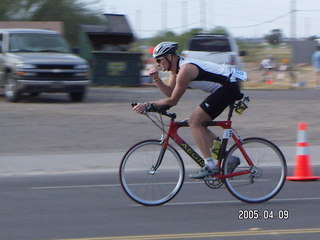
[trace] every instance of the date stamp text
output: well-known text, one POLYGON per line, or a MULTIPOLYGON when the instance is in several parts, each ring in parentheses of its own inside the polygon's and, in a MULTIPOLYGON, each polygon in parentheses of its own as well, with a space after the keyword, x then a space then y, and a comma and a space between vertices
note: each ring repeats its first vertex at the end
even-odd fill
POLYGON ((258 219, 267 220, 276 220, 274 219, 283 220, 288 220, 289 218, 289 210, 284 209, 276 210, 267 210, 249 209, 242 209, 238 211, 238 219, 241 220, 260 220, 258 219))

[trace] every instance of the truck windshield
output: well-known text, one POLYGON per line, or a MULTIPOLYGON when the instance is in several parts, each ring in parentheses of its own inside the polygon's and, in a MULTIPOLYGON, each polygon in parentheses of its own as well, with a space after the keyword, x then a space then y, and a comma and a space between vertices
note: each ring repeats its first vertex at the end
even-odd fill
POLYGON ((11 52, 56 52, 69 53, 70 49, 67 43, 61 35, 55 34, 32 33, 15 33, 10 35, 9 50, 11 52))

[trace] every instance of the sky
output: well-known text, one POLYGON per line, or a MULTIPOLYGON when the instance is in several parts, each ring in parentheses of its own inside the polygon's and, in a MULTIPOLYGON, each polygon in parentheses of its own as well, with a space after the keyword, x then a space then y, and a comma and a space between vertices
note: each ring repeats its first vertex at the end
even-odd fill
POLYGON ((82 0, 91 8, 98 9, 104 13, 125 14, 134 33, 138 38, 151 37, 155 36, 160 31, 171 31, 180 34, 193 28, 202 28, 206 30, 211 30, 218 26, 224 26, 234 37, 261 37, 270 33, 272 29, 280 29, 285 37, 307 37, 316 35, 320 36, 320 0, 82 0), (291 6, 295 6, 293 9, 295 14, 291 14, 291 6), (295 16, 295 21, 292 21, 292 16, 295 16))

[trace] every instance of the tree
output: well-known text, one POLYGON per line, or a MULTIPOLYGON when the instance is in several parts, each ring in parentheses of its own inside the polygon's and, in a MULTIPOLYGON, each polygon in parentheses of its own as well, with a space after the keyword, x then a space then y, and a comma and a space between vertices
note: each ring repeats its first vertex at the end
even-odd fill
POLYGON ((102 23, 101 13, 96 13, 91 10, 87 9, 84 4, 78 1, 70 0, 45 0, 37 9, 33 14, 30 20, 37 21, 60 21, 64 22, 65 31, 65 35, 71 45, 75 46, 77 42, 78 33, 79 29, 79 25, 84 24, 98 24, 102 23))
MULTIPOLYGON (((79 25, 84 24, 99 24, 103 22, 102 17, 102 13, 96 12, 85 7, 89 5, 88 1, 85 2, 80 0, 0 0, 0 21, 8 21, 12 20, 21 21, 61 21, 64 23, 65 35, 68 41, 74 46, 77 44, 79 25)), ((91 0, 91 3, 95 3, 99 0, 91 0)))
POLYGON ((0 19, 1 21, 5 21, 9 19, 10 13, 11 15, 10 8, 11 10, 13 5, 14 7, 15 1, 9 0, 2 0, 0 3, 0 19))
MULTIPOLYGON (((159 33, 154 37, 146 41, 141 41, 140 39, 140 45, 144 45, 155 46, 159 43, 165 41, 169 41, 178 42, 180 47, 179 46, 178 53, 180 53, 183 49, 183 47, 191 36, 203 32, 203 28, 194 28, 185 32, 180 35, 175 34, 175 33, 170 31, 166 32, 161 32, 159 33)), ((229 34, 226 28, 222 27, 223 26, 218 26, 210 31, 209 33, 212 34, 229 34)))
POLYGON ((229 34, 226 28, 225 28, 221 26, 219 26, 215 27, 213 30, 209 31, 214 34, 224 34, 228 35, 229 34))
POLYGON ((268 42, 269 44, 274 45, 278 45, 282 42, 283 34, 282 36, 282 31, 279 29, 273 29, 271 32, 271 34, 265 36, 265 38, 268 42))
POLYGON ((159 43, 165 41, 167 41, 178 42, 180 47, 179 46, 178 52, 181 52, 183 47, 188 39, 193 35, 202 31, 202 29, 198 28, 194 28, 180 35, 175 34, 175 33, 170 31, 166 32, 161 32, 159 33, 154 37, 150 39, 146 42, 142 41, 141 44, 141 45, 145 45, 146 44, 151 46, 155 46, 159 43))
POLYGON ((44 0, 1 0, 0 3, 0 21, 17 20, 28 20, 28 19, 32 13, 32 11, 44 0))

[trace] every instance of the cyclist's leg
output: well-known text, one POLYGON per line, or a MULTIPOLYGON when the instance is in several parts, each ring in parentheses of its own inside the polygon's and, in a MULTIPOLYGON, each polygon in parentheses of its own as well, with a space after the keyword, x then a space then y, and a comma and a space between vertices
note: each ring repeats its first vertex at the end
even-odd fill
POLYGON ((201 124, 205 121, 211 121, 212 119, 201 107, 197 107, 192 113, 189 119, 189 125, 194 138, 197 145, 201 153, 204 158, 208 158, 212 156, 211 155, 210 148, 213 141, 216 137, 217 136, 206 127, 201 124))
POLYGON ((211 132, 208 128, 201 124, 206 121, 210 121, 214 119, 222 113, 224 109, 228 106, 234 101, 233 96, 230 92, 228 88, 222 87, 205 99, 196 109, 192 114, 189 121, 189 125, 197 145, 201 152, 206 162, 206 166, 197 173, 189 177, 198 179, 210 175, 216 174, 219 170, 212 158, 210 148, 215 137, 215 134, 211 132))
POLYGON ((227 88, 222 87, 207 97, 192 113, 189 120, 189 125, 195 140, 204 158, 208 158, 211 157, 211 153, 210 148, 214 139, 217 136, 207 128, 208 127, 203 126, 203 122, 212 120, 219 116, 224 110, 228 106, 233 102, 233 98, 230 94, 227 88))
POLYGON ((203 122, 212 120, 208 114, 203 111, 201 107, 197 107, 193 112, 189 120, 189 125, 191 129, 192 133, 197 145, 201 152, 204 158, 205 162, 205 166, 200 169, 197 173, 190 175, 191 178, 197 179, 201 179, 209 175, 213 175, 219 172, 219 168, 216 164, 214 160, 211 156, 210 148, 215 137, 215 134, 211 132, 208 128, 202 125, 203 122))

